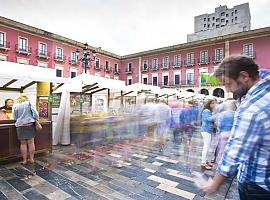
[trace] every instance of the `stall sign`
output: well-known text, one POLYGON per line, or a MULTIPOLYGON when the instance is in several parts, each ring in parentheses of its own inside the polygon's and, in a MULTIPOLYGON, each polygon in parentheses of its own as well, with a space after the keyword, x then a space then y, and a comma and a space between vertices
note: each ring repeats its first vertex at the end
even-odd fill
MULTIPOLYGON (((59 108, 60 107, 61 95, 62 94, 52 94, 51 98, 52 96, 52 103, 51 101, 52 105, 51 103, 52 107, 53 108, 59 108)), ((48 100, 50 103, 49 97, 48 100)))

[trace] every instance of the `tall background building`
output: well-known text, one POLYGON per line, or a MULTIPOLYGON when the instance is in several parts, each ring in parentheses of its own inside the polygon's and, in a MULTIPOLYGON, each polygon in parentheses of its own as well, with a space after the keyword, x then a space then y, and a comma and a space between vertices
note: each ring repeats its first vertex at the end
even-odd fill
POLYGON ((249 31, 251 26, 251 19, 249 6, 248 2, 244 4, 238 5, 230 9, 227 8, 227 6, 220 6, 215 9, 215 13, 210 14, 206 14, 195 16, 194 27, 194 34, 187 34, 187 42, 190 42, 210 38, 228 34, 246 31, 249 31))

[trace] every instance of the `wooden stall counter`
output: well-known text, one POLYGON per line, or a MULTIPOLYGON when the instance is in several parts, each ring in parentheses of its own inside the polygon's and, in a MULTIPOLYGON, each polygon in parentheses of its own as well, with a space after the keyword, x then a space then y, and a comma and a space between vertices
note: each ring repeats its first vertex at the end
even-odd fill
MULTIPOLYGON (((5 161, 21 157, 20 150, 20 143, 18 139, 17 138, 16 128, 14 124, 14 121, 0 121, 0 138, 1 136, 0 143, 0 161, 5 161)), ((41 122, 43 129, 36 134, 35 141, 36 149, 36 153, 51 152, 52 150, 52 122, 50 121, 44 121, 42 122, 41 122)))

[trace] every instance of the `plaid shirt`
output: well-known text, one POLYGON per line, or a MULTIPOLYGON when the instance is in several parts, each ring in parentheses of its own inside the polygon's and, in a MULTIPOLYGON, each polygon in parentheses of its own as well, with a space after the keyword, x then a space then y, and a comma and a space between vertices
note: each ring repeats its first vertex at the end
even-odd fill
POLYGON ((243 183, 248 182, 252 182, 269 191, 270 191, 270 76, 269 76, 261 80, 250 89, 241 103, 235 114, 233 127, 231 132, 231 136, 226 147, 222 158, 217 169, 220 174, 227 177, 235 175, 238 171, 238 182, 243 183))

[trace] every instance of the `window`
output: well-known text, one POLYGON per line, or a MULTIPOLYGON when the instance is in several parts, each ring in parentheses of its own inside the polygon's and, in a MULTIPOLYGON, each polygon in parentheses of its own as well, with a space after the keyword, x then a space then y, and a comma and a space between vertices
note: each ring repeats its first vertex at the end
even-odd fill
POLYGON ((237 14, 237 12, 239 11, 235 10, 235 14, 237 14))
POLYGON ((131 72, 132 70, 132 63, 129 63, 128 66, 128 72, 131 72))
POLYGON ((230 23, 229 22, 229 20, 226 20, 226 24, 230 23))
POLYGON ((234 21, 234 19, 232 19, 232 24, 234 21))
POLYGON ((204 18, 204 21, 206 21, 206 18, 204 18))
POLYGON ((180 66, 181 64, 181 56, 179 55, 175 55, 174 60, 174 65, 176 66, 180 66))
POLYGON ((215 20, 215 17, 212 17, 212 20, 215 20))
POLYGON ((219 28, 219 24, 218 25, 217 23, 216 28, 219 28))
POLYGON ((194 73, 192 72, 187 72, 186 76, 187 74, 187 84, 189 85, 193 84, 194 78, 194 73))
POLYGON ((163 85, 167 86, 168 84, 168 76, 166 75, 167 76, 163 76, 163 85))
POLYGON ((216 22, 220 21, 219 20, 219 18, 216 18, 216 22))
POLYGON ((143 69, 146 70, 148 66, 147 61, 148 60, 144 60, 143 63, 143 69))
POLYGON ((247 27, 245 26, 243 26, 243 32, 247 31, 247 27))
POLYGON ((74 50, 71 54, 71 61, 75 63, 79 62, 78 61, 78 57, 76 52, 74 50))
POLYGON ((200 63, 207 63, 208 61, 208 51, 201 51, 200 54, 200 63))
POLYGON ((39 47, 38 51, 39 55, 46 56, 46 48, 47 50, 46 45, 45 43, 39 43, 39 47))
POLYGON ((157 77, 153 77, 153 86, 157 86, 157 77))
POLYGON ((176 74, 174 78, 175 82, 175 85, 179 85, 180 83, 180 75, 178 74, 176 74))
POLYGON ((156 58, 152 60, 152 67, 155 69, 159 68, 158 67, 158 59, 156 58))
POLYGON ((114 72, 118 72, 118 64, 115 64, 114 67, 114 72))
POLYGON ((187 56, 187 65, 193 65, 194 63, 194 53, 188 53, 187 56))
POLYGON ((20 37, 19 40, 19 50, 23 51, 27 51, 27 39, 25 38, 20 37))
POLYGON ((226 14, 226 17, 229 17, 229 14, 226 14))
POLYGON ((237 17, 235 17, 235 21, 237 21, 237 17))
POLYGON ((107 71, 111 69, 110 68, 109 61, 105 61, 105 68, 107 71))
POLYGON ((244 44, 243 47, 243 54, 246 56, 251 57, 255 56, 253 54, 253 44, 244 44))
POLYGON ((128 79, 128 85, 131 85, 132 83, 132 79, 128 79))
POLYGON ((234 12, 233 13, 232 11, 231 16, 234 16, 234 12))
POLYGON ((5 45, 5 34, 2 32, 0 32, 0 47, 4 47, 5 45))
POLYGON ((100 59, 96 57, 95 60, 95 65, 98 69, 100 66, 100 59))
POLYGON ((62 77, 62 70, 60 69, 56 69, 56 77, 62 77))
POLYGON ((200 82, 201 84, 205 84, 206 82, 206 80, 204 76, 202 75, 207 75, 208 73, 204 71, 202 72, 200 72, 200 82))
POLYGON ((210 26, 210 24, 208 24, 207 27, 208 29, 210 26))
POLYGON ((223 12, 222 11, 221 16, 225 16, 225 12, 223 12))
POLYGON ((148 84, 147 81, 147 77, 143 78, 143 84, 148 84))
POLYGON ((169 65, 169 57, 164 57, 163 60, 163 67, 167 68, 169 65))
POLYGON ((208 23, 210 20, 210 18, 208 18, 208 23))
POLYGON ((222 24, 224 21, 225 23, 225 19, 221 19, 222 24))
POLYGON ((206 24, 204 24, 204 27, 206 27, 206 24))
POLYGON ((63 49, 61 48, 57 48, 56 51, 56 58, 59 59, 63 59, 63 49))
POLYGON ((223 49, 221 48, 216 48, 215 51, 215 61, 216 61, 220 62, 223 58, 223 49))
POLYGON ((75 76, 77 75, 76 72, 72 71, 71 71, 71 78, 77 77, 75 76))

